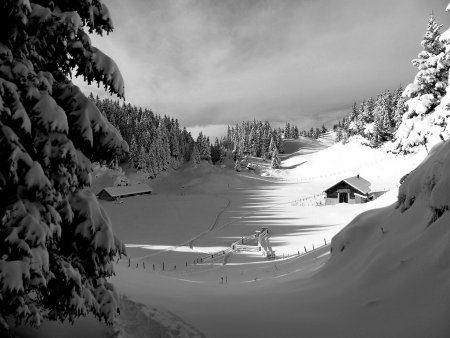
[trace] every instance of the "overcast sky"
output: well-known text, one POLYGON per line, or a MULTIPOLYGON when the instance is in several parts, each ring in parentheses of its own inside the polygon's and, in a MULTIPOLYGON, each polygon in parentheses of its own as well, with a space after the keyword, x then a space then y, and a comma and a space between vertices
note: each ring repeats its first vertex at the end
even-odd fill
POLYGON ((417 70, 409 63, 421 50, 420 44, 432 9, 445 30, 450 24, 450 13, 443 12, 449 0, 291 0, 242 1, 234 0, 201 1, 179 0, 106 0, 116 29, 108 36, 93 38, 93 44, 112 57, 118 65, 124 78, 127 102, 152 109, 155 113, 168 114, 179 119, 181 124, 194 130, 197 125, 206 130, 218 129, 213 125, 232 124, 245 119, 266 119, 274 123, 297 123, 301 129, 325 123, 329 125, 348 110, 354 101, 411 82, 417 70))

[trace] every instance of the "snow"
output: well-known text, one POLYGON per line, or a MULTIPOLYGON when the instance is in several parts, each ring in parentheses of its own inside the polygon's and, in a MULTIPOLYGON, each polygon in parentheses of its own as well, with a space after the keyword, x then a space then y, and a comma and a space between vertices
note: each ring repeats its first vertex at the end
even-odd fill
POLYGON ((425 114, 435 102, 436 100, 432 94, 426 94, 419 97, 416 97, 409 100, 405 103, 407 110, 406 116, 408 117, 417 116, 415 115, 421 116, 425 114))
POLYGON ((109 57, 101 51, 95 47, 92 47, 92 61, 94 66, 97 73, 101 74, 102 81, 105 85, 110 87, 115 94, 116 92, 119 97, 124 98, 124 83, 123 78, 117 65, 114 60, 109 57))
POLYGON ((2 292, 8 291, 23 292, 24 290, 23 283, 23 279, 30 279, 30 267, 29 263, 20 260, 10 261, 6 261, 2 259, 0 261, 0 279, 2 288, 2 292))
POLYGON ((31 19, 37 19, 37 23, 38 22, 42 23, 47 21, 50 20, 52 13, 50 9, 37 4, 32 4, 29 17, 31 19))
POLYGON ((115 336, 123 338, 142 337, 178 337, 182 338, 195 337, 203 337, 202 333, 195 328, 184 322, 183 320, 172 313, 161 309, 151 308, 143 304, 134 302, 125 297, 121 298, 121 306, 126 314, 115 319, 113 326, 115 336))
POLYGON ((85 190, 81 190, 72 195, 70 202, 72 210, 80 220, 75 229, 74 228, 74 233, 83 237, 84 238, 90 238, 93 233, 94 237, 91 243, 95 249, 99 248, 108 252, 115 249, 115 242, 111 222, 104 210, 99 204, 97 199, 93 193, 90 190, 86 189, 85 190))
MULTIPOLYGON (((361 144, 362 139, 351 138, 347 144, 324 145, 300 139, 305 148, 292 146, 293 153, 282 156, 281 169, 270 169, 270 163, 253 160, 266 175, 264 179, 245 170, 241 173, 200 163, 194 170, 189 163, 178 171, 151 181, 154 195, 128 197, 120 204, 101 202, 112 220, 115 234, 125 242, 130 259, 119 260, 115 267, 116 276, 111 279, 121 295, 121 313, 114 321, 113 328, 93 326, 90 330, 101 330, 105 335, 123 337, 144 337, 148 334, 175 337, 288 336, 321 336, 376 337, 389 336, 412 337, 447 337, 450 333, 447 321, 450 310, 446 297, 450 280, 449 231, 450 147, 448 141, 432 149, 427 157, 426 150, 404 156, 387 153, 385 149, 373 149, 361 144), (316 206, 323 187, 357 173, 372 183, 372 190, 385 188, 388 192, 372 202, 356 205, 316 206), (222 261, 193 265, 195 258, 227 248, 231 243, 257 230, 266 225, 270 232, 270 244, 277 255, 276 260, 267 260, 258 253, 232 253, 224 266, 222 261), (399 179, 417 167, 404 182, 398 191, 399 179), (397 204, 397 195, 404 204, 397 204)), ((72 332, 79 330, 85 323, 76 324, 72 332)), ((42 332, 49 332, 47 323, 42 332)))
POLYGON ((45 175, 41 166, 37 161, 34 161, 33 164, 26 174, 25 177, 25 182, 28 189, 31 189, 32 187, 36 187, 40 189, 44 189, 46 187, 50 187, 51 185, 50 181, 48 179, 45 175))
POLYGON ((39 100, 32 109, 30 113, 31 117, 35 114, 39 116, 39 119, 44 125, 45 130, 52 131, 57 131, 65 133, 68 133, 68 123, 66 115, 63 109, 56 104, 55 100, 47 93, 43 93, 39 100))

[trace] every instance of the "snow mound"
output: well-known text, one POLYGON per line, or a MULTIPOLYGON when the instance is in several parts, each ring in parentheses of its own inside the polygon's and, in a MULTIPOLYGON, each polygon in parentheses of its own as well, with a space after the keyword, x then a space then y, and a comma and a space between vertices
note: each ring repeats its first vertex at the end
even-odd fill
POLYGON ((448 337, 450 333, 447 317, 450 312, 450 305, 443 295, 448 295, 448 286, 450 282, 450 215, 448 211, 450 203, 450 142, 443 142, 433 148, 429 155, 404 181, 399 189, 398 202, 390 206, 362 213, 332 239, 330 260, 316 278, 340 287, 339 293, 348 294, 349 299, 354 297, 371 309, 371 315, 384 322, 378 327, 368 325, 367 329, 376 336, 383 336, 387 331, 393 336, 416 337, 425 336, 448 337))
POLYGON ((120 308, 121 314, 115 318, 113 325, 113 337, 117 338, 148 337, 162 337, 166 338, 177 337, 183 338, 198 337, 206 337, 202 333, 192 326, 186 323, 179 317, 168 311, 154 308, 150 308, 142 304, 136 303, 125 297, 122 296, 120 308))

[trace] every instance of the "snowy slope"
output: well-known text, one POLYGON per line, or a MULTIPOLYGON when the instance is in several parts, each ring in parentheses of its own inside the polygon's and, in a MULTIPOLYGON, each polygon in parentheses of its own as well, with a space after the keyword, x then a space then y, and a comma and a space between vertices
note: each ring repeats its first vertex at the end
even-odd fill
MULTIPOLYGON (((154 182, 155 195, 127 199, 123 204, 104 203, 114 222, 115 231, 125 236, 127 244, 140 243, 144 249, 129 248, 132 258, 130 268, 126 259, 118 263, 113 281, 125 299, 114 329, 103 328, 106 335, 121 337, 148 337, 151 333, 169 337, 275 337, 289 337, 301 335, 309 337, 448 337, 449 291, 449 253, 448 212, 450 149, 448 144, 438 147, 408 178, 400 188, 403 204, 396 208, 397 188, 372 202, 360 205, 319 206, 299 203, 298 198, 319 191, 327 183, 327 177, 314 177, 297 181, 297 177, 314 176, 320 168, 334 180, 331 169, 334 160, 341 159, 350 168, 357 163, 366 163, 360 168, 374 173, 373 180, 398 182, 399 177, 389 178, 392 173, 403 174, 410 171, 423 160, 424 155, 394 156, 353 143, 344 145, 337 144, 318 152, 305 155, 297 154, 286 160, 295 163, 307 162, 297 167, 272 172, 290 180, 282 183, 250 173, 236 173, 229 169, 220 169, 203 165, 197 171, 187 167, 169 177, 154 182), (278 255, 277 260, 269 261, 256 254, 233 254, 227 263, 191 264, 195 258, 221 248, 265 225, 271 229, 271 245, 278 255), (326 238, 328 243, 333 235, 332 254, 328 251, 331 246, 316 248, 326 238), (309 250, 307 254, 297 255, 305 247, 309 250), (283 258, 282 253, 295 255, 283 258), (161 271, 163 260, 167 269, 161 271)), ((52 337, 47 332, 40 335, 34 332, 23 337, 52 337)), ((77 323, 74 329, 81 330, 77 323)))
POLYGON ((308 256, 270 263, 231 265, 204 272, 188 272, 166 276, 160 273, 147 273, 138 269, 131 270, 121 267, 115 281, 121 291, 135 301, 142 302, 175 313, 209 337, 248 337, 257 335, 261 337, 290 337, 300 335, 310 337, 449 337, 448 316, 450 310, 448 285, 450 281, 449 228, 450 220, 448 211, 450 191, 450 144, 445 144, 437 148, 408 178, 400 189, 400 196, 405 196, 404 202, 368 211, 358 216, 333 239, 331 258, 327 263, 326 251, 317 251, 308 256), (217 276, 228 275, 228 285, 217 283, 217 276))
POLYGON ((363 145, 363 140, 359 137, 352 137, 349 142, 345 144, 339 143, 333 145, 321 151, 299 156, 290 157, 282 162, 282 167, 290 167, 294 169, 285 171, 277 170, 270 171, 271 176, 282 178, 292 182, 309 182, 314 181, 320 183, 320 187, 324 190, 341 179, 359 174, 366 179, 372 182, 372 191, 382 190, 394 188, 397 186, 401 177, 416 167, 423 159, 426 155, 426 150, 424 149, 416 154, 404 155, 397 155, 386 152, 384 148, 376 149, 363 145))

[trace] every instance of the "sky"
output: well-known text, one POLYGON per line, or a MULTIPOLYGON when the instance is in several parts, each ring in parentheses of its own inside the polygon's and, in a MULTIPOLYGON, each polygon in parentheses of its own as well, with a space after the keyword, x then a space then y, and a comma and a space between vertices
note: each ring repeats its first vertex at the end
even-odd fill
MULTIPOLYGON (((133 105, 146 107, 159 114, 167 114, 177 119, 194 134, 200 130, 213 137, 227 130, 223 126, 250 119, 268 120, 274 125, 283 125, 288 122, 297 124, 301 130, 324 125, 329 127, 348 112, 353 102, 411 82, 417 71, 410 62, 422 50, 420 45, 432 10, 444 30, 450 26, 450 14, 444 11, 449 0, 262 0, 258 1, 234 0, 104 0, 110 11, 116 29, 109 35, 91 37, 93 44, 115 60, 124 78, 126 100, 133 105)), ((97 87, 78 83, 87 91, 102 96, 97 87)))

